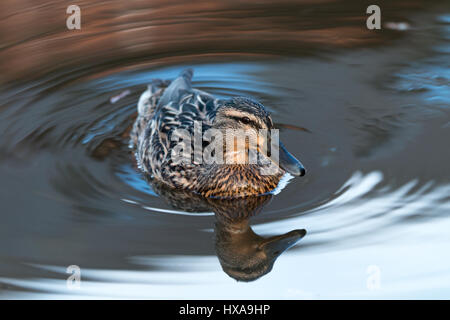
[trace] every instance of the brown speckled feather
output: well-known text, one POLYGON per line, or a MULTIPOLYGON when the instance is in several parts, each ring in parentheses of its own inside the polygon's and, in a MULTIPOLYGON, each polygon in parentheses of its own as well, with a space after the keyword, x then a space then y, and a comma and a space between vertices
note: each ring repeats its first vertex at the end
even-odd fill
MULTIPOLYGON (((223 164, 197 164, 193 162, 189 164, 176 164, 172 161, 170 153, 177 143, 171 139, 176 129, 185 129, 193 136, 195 120, 201 122, 203 132, 211 127, 216 116, 217 110, 226 104, 223 100, 217 99, 205 92, 191 87, 192 70, 186 70, 177 78, 171 82, 156 80, 151 83, 146 91, 142 94, 138 103, 138 115, 132 131, 130 145, 135 148, 135 154, 139 167, 153 179, 170 187, 191 191, 206 197, 217 197, 230 198, 261 194, 272 191, 277 185, 284 172, 280 169, 276 174, 268 176, 261 175, 258 165, 240 164, 227 165, 223 164)), ((267 114, 263 107, 247 103, 243 106, 256 113, 267 114)))

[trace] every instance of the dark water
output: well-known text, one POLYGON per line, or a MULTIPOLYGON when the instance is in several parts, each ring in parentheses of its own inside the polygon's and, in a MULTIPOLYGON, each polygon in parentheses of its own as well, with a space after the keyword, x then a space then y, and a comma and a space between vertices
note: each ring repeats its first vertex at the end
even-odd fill
MULTIPOLYGON (((113 2, 106 4, 80 5, 83 16, 81 31, 65 31, 65 4, 50 3, 24 7, 11 5, 2 12, 0 63, 3 69, 0 114, 0 298, 332 298, 450 298, 450 145, 450 45, 450 7, 441 2, 399 1, 394 4, 381 2, 384 27, 380 32, 365 29, 365 7, 359 1, 285 2, 276 5, 262 2, 188 5, 176 2, 128 3, 113 2), (136 169, 125 132, 133 120, 137 99, 152 78, 172 79, 185 67, 194 67, 194 86, 222 97, 243 95, 257 99, 269 108, 289 151, 300 158, 309 171, 305 177, 292 179, 283 190, 263 205, 260 213, 240 219, 236 225, 250 225, 254 233, 265 238, 304 228, 308 234, 275 261, 272 271, 252 282, 237 282, 223 270, 219 259, 224 253, 217 246, 217 235, 222 232, 220 219, 211 212, 191 212, 177 208, 153 189, 136 169), (81 267, 81 288, 68 288, 66 268, 72 264, 81 267), (405 22, 408 30, 395 30, 389 22, 405 22), (51 14, 60 7, 60 15, 51 14)), ((239 251, 255 239, 253 235, 238 242, 239 251)), ((236 204, 236 211, 245 212, 245 208, 236 204)))

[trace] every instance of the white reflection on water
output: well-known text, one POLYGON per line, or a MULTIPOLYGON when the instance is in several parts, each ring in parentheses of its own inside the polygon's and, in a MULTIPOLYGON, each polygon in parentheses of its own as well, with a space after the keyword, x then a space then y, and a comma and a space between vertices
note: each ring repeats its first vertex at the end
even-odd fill
MULTIPOLYGON (((450 193, 450 185, 433 186, 433 182, 426 183, 416 190, 413 189, 418 185, 418 180, 413 180, 395 189, 389 186, 376 188, 383 180, 383 174, 377 171, 364 175, 357 171, 340 189, 341 193, 338 197, 323 205, 310 211, 295 219, 277 221, 254 227, 254 231, 263 233, 290 227, 298 223, 308 227, 310 237, 314 231, 314 240, 319 241, 341 242, 349 238, 358 238, 359 245, 366 236, 370 241, 381 240, 386 235, 385 230, 378 237, 375 232, 380 228, 395 227, 397 219, 412 217, 419 215, 425 218, 420 221, 422 226, 426 223, 425 219, 429 219, 443 214, 450 209, 450 202, 447 197, 450 193)), ((408 227, 407 221, 404 227, 408 227)), ((394 230, 399 233, 402 230, 394 230)))
POLYGON ((266 276, 252 283, 239 283, 228 277, 222 270, 215 256, 169 256, 131 257, 130 262, 141 267, 151 267, 151 271, 110 270, 81 268, 82 283, 80 290, 67 290, 65 278, 65 267, 35 265, 35 267, 55 272, 60 279, 33 279, 21 280, 9 278, 0 278, 0 282, 39 292, 9 292, 8 297, 25 298, 108 298, 237 299, 369 298, 450 298, 450 261, 448 232, 450 225, 448 214, 450 207, 450 185, 433 186, 432 181, 415 190, 418 181, 412 181, 396 189, 387 186, 376 189, 383 179, 381 172, 374 172, 364 175, 358 171, 341 188, 341 193, 337 198, 307 214, 280 221, 265 223, 254 227, 257 232, 261 233, 301 226, 307 227, 309 234, 293 250, 289 251, 277 261, 273 271, 266 276), (377 266, 381 272, 380 289, 369 290, 367 286, 367 268, 372 265, 377 266), (429 215, 417 224, 414 220, 401 222, 401 229, 396 222, 400 218, 417 215, 429 215), (313 247, 320 242, 326 242, 325 246, 313 247))

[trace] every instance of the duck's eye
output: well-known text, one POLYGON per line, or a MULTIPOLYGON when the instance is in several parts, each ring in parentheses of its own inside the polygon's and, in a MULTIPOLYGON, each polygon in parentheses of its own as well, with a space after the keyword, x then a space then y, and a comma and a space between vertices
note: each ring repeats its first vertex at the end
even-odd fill
POLYGON ((251 120, 247 117, 242 117, 244 118, 240 118, 241 122, 245 124, 247 124, 251 123, 251 120))

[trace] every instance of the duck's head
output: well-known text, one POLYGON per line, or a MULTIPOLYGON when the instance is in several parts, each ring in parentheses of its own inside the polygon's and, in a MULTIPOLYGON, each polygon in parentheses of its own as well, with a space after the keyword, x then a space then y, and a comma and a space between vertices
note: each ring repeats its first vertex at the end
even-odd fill
MULTIPOLYGON (((221 104, 221 106, 217 109, 212 128, 225 132, 229 129, 243 131, 247 137, 252 135, 257 139, 255 144, 249 143, 247 139, 245 144, 247 148, 252 149, 260 154, 267 155, 267 159, 269 159, 283 170, 295 176, 302 176, 307 172, 299 160, 289 153, 281 142, 275 143, 271 137, 272 130, 276 129, 273 124, 270 114, 263 105, 251 99, 243 97, 236 97, 229 100, 224 100, 221 104), (273 156, 277 154, 272 150, 268 153, 264 146, 270 146, 278 148, 278 156, 273 156)), ((224 138, 224 151, 226 148, 226 143, 224 138)))
POLYGON ((239 224, 227 225, 216 224, 216 249, 219 260, 224 271, 231 277, 239 281, 253 281, 263 276, 271 271, 276 260, 282 253, 297 243, 306 233, 305 229, 291 231, 285 234, 274 236, 267 238, 262 237, 253 232, 246 220, 239 224))

